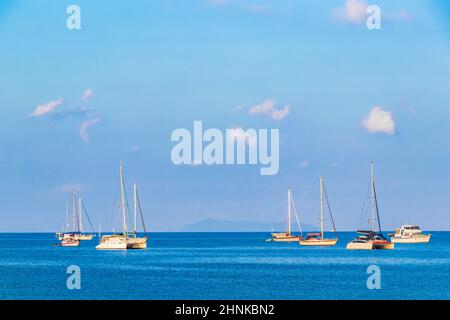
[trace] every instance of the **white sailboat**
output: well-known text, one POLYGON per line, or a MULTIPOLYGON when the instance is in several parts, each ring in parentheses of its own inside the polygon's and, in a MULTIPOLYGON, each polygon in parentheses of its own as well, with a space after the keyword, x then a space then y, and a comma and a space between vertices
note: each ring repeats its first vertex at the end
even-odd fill
POLYGON ((386 239, 382 233, 381 229, 380 218, 378 208, 377 196, 376 195, 374 177, 374 164, 372 160, 371 165, 371 206, 372 212, 371 223, 372 227, 370 231, 362 230, 356 232, 360 235, 355 238, 355 239, 348 243, 346 248, 350 250, 361 250, 384 249, 394 249, 394 243, 386 239), (378 221, 378 231, 376 231, 375 226, 375 221, 378 221))
MULTIPOLYGON (((81 198, 82 197, 78 198, 78 211, 77 208, 77 197, 75 192, 72 193, 72 231, 69 230, 70 226, 69 209, 69 202, 67 202, 66 209, 66 214, 65 231, 63 232, 56 233, 57 239, 62 241, 63 239, 72 238, 76 240, 81 241, 91 240, 95 235, 94 233, 90 234, 84 232, 83 221, 83 213, 84 205, 81 198)), ((84 210, 87 217, 90 224, 90 219, 85 210, 84 210)), ((92 230, 94 232, 93 227, 92 230)))
MULTIPOLYGON (((306 239, 299 241, 302 246, 333 246, 337 244, 338 238, 324 238, 324 207, 323 203, 324 197, 324 184, 323 177, 320 177, 320 223, 321 229, 320 233, 311 233, 307 235, 306 239)), ((335 227, 333 218, 329 204, 328 198, 325 191, 325 196, 327 199, 328 208, 330 213, 331 220, 333 224, 334 232, 337 232, 335 227)))
POLYGON ((136 185, 134 185, 134 228, 133 232, 128 232, 127 219, 127 204, 125 194, 125 189, 122 165, 120 161, 120 171, 119 169, 120 177, 121 201, 122 227, 124 228, 122 233, 102 236, 99 245, 96 246, 96 249, 103 250, 108 250, 145 249, 147 246, 147 236, 142 237, 138 237, 137 230, 137 216, 139 211, 145 234, 146 233, 145 226, 141 209, 136 185))
POLYGON ((272 232, 272 237, 269 241, 280 242, 297 242, 301 240, 302 239, 301 235, 295 235, 291 233, 291 207, 293 207, 294 211, 300 231, 301 231, 301 228, 298 217, 292 197, 291 193, 291 189, 288 189, 288 213, 287 232, 273 233, 272 232))

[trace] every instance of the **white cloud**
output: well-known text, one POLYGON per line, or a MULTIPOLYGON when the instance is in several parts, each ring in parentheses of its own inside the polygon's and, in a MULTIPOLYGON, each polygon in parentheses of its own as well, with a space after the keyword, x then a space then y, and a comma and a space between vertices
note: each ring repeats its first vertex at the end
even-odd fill
MULTIPOLYGON (((344 6, 335 7, 332 13, 332 17, 337 20, 347 23, 354 24, 361 24, 365 22, 369 16, 367 12, 368 4, 365 0, 346 0, 344 6)), ((405 23, 413 21, 413 18, 407 10, 401 10, 397 12, 382 12, 383 20, 393 22, 405 22, 405 23)))
POLYGON ((101 121, 101 119, 99 116, 95 116, 97 117, 87 119, 81 123, 79 133, 80 136, 83 141, 88 142, 89 140, 89 138, 88 129, 101 121))
POLYGON ((256 146, 257 142, 257 138, 246 134, 246 131, 239 127, 235 128, 227 129, 227 133, 228 137, 226 138, 234 139, 237 141, 245 141, 245 143, 252 147, 256 146))
POLYGON ((81 189, 82 188, 80 184, 75 184, 70 183, 66 184, 53 188, 52 192, 54 193, 63 194, 75 192, 79 192, 81 189))
POLYGON ((308 167, 310 165, 310 161, 305 159, 306 160, 302 160, 298 165, 298 167, 303 169, 308 167))
POLYGON ((87 100, 93 97, 94 95, 94 91, 91 89, 86 89, 83 94, 82 99, 83 100, 87 100))
POLYGON ((338 7, 334 9, 333 13, 333 17, 339 20, 349 23, 355 24, 359 24, 365 21, 366 17, 366 12, 368 5, 365 1, 361 0, 346 0, 346 1, 343 7, 338 7))
POLYGON ((63 103, 63 99, 59 99, 46 103, 48 104, 44 104, 37 106, 35 110, 29 115, 33 117, 38 117, 42 116, 51 112, 61 105, 63 103))
POLYGON ((141 150, 140 146, 135 145, 131 147, 131 152, 134 153, 139 152, 141 150))
POLYGON ((384 111, 380 106, 376 106, 372 108, 372 109, 369 115, 364 119, 363 118, 362 124, 367 131, 371 133, 382 132, 390 135, 394 134, 396 129, 396 125, 394 121, 392 116, 392 112, 384 111))
POLYGON ((266 99, 266 100, 259 104, 251 108, 250 108, 249 112, 251 115, 264 114, 268 115, 271 119, 279 121, 283 119, 289 114, 290 110, 290 106, 285 106, 285 107, 281 109, 277 109, 275 101, 274 101, 270 99, 266 99))

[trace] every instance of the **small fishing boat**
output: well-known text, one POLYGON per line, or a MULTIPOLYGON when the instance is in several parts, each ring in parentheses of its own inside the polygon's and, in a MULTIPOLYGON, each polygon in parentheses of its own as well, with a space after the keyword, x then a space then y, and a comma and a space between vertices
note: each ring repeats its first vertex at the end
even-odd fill
POLYGON ((295 205, 294 205, 290 189, 288 189, 288 215, 287 228, 287 232, 272 233, 272 238, 267 240, 270 240, 268 241, 281 242, 297 242, 301 240, 302 239, 301 235, 295 235, 291 233, 291 208, 293 205, 295 215, 297 219, 297 223, 301 232, 300 222, 299 224, 298 216, 296 212, 295 205))
POLYGON ((145 235, 146 231, 136 184, 134 184, 134 230, 131 232, 128 231, 127 223, 128 209, 128 201, 126 200, 124 179, 122 165, 121 161, 119 171, 120 177, 121 199, 121 204, 120 204, 122 216, 122 222, 123 232, 111 235, 105 235, 101 237, 100 242, 95 248, 99 250, 116 250, 139 249, 147 249, 147 236, 139 237, 137 231, 137 217, 139 213, 145 235))
POLYGON ((395 234, 387 234, 390 236, 393 243, 429 243, 431 236, 431 234, 424 234, 418 225, 412 225, 408 224, 403 226, 399 229, 395 229, 395 234))
POLYGON ((333 226, 334 232, 336 232, 334 221, 329 203, 328 197, 325 190, 324 185, 323 176, 320 179, 320 221, 321 229, 320 233, 309 233, 305 239, 299 241, 300 245, 305 246, 333 246, 337 244, 338 238, 324 238, 324 205, 323 207, 324 193, 326 198, 331 219, 333 226))
POLYGON ((371 194, 370 198, 371 200, 372 216, 370 220, 372 226, 372 230, 368 231, 356 231, 361 235, 357 237, 347 244, 347 249, 352 250, 363 250, 382 249, 389 250, 394 249, 394 243, 386 239, 382 233, 381 229, 380 216, 379 214, 377 197, 375 188, 374 175, 374 164, 372 160, 371 165, 371 180, 370 184, 371 194), (378 231, 375 231, 375 221, 379 222, 378 223, 378 231))

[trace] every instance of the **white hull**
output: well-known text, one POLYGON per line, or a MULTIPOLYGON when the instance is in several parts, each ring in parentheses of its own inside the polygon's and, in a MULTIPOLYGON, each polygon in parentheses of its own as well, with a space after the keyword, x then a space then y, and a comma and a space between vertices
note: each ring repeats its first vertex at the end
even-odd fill
POLYGON ((126 237, 122 235, 113 235, 111 236, 106 236, 102 237, 100 244, 96 246, 96 249, 101 250, 117 250, 138 249, 147 249, 147 237, 137 238, 130 237, 126 237))
POLYGON ((349 250, 372 250, 373 248, 373 246, 371 242, 361 243, 353 243, 351 242, 347 244, 346 248, 349 250))
POLYGON ((394 249, 394 243, 390 242, 386 242, 382 243, 375 241, 370 241, 362 243, 360 242, 356 243, 352 242, 348 243, 346 248, 349 250, 375 250, 373 249, 382 250, 390 250, 394 249))
POLYGON ((273 232, 271 241, 278 242, 297 242, 301 240, 302 238, 301 236, 297 236, 286 233, 274 233, 273 232))
POLYGON ((432 234, 429 234, 425 235, 416 236, 408 237, 404 237, 406 236, 400 237, 391 237, 391 241, 394 243, 408 243, 412 244, 417 243, 427 243, 430 241, 431 235, 432 234))
POLYGON ((127 239, 125 236, 119 235, 113 235, 111 236, 103 236, 99 245, 96 246, 96 249, 101 250, 126 250, 127 248, 127 239))
POLYGON ((338 239, 312 239, 308 240, 301 240, 299 241, 300 245, 305 246, 333 246, 337 244, 338 239))

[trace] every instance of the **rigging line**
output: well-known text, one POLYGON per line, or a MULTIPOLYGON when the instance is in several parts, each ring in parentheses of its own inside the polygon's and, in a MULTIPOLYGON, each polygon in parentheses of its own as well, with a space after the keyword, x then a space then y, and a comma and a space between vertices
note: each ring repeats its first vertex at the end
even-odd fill
POLYGON ((335 233, 336 231, 336 229, 333 217, 331 208, 329 200, 327 194, 325 186, 325 184, 323 184, 323 188, 326 200, 330 215, 331 220, 333 227, 335 233))
POLYGON ((80 223, 78 215, 78 208, 76 198, 75 199, 75 203, 73 204, 74 206, 75 214, 76 222, 78 230, 77 229, 78 233, 81 233, 80 228, 80 223))
POLYGON ((294 212, 296 219, 301 235, 303 235, 303 234, 300 222, 299 221, 299 214, 297 214, 295 203, 293 198, 291 194, 291 196, 292 206, 294 210, 294 212))
POLYGON ((128 219, 128 221, 134 221, 131 215, 130 216, 131 212, 129 205, 127 193, 126 188, 125 189, 126 184, 124 175, 122 175, 124 187, 124 192, 126 212, 126 216, 128 219))
POLYGON ((145 235, 147 232, 146 227, 144 221, 142 210, 141 206, 140 201, 139 195, 137 190, 136 189, 137 206, 138 204, 139 212, 143 228, 145 235))
POLYGON ((373 181, 373 186, 375 201, 376 211, 377 215, 377 219, 378 223, 379 231, 381 234, 381 226, 379 214, 378 203, 376 193, 375 187, 375 183, 373 181))
POLYGON ((367 208, 367 199, 369 198, 370 188, 370 182, 369 182, 365 198, 363 202, 359 219, 358 224, 358 229, 360 229, 362 223, 361 223, 363 219, 365 216, 364 212, 367 208))
POLYGON ((115 220, 116 215, 116 211, 118 207, 117 203, 118 201, 118 189, 116 185, 115 192, 114 199, 113 203, 112 212, 110 219, 111 223, 113 229, 115 229, 115 225, 116 219, 115 220))
POLYGON ((87 218, 93 233, 95 233, 95 231, 89 216, 86 209, 83 201, 81 201, 82 208, 82 212, 84 212, 87 218))

